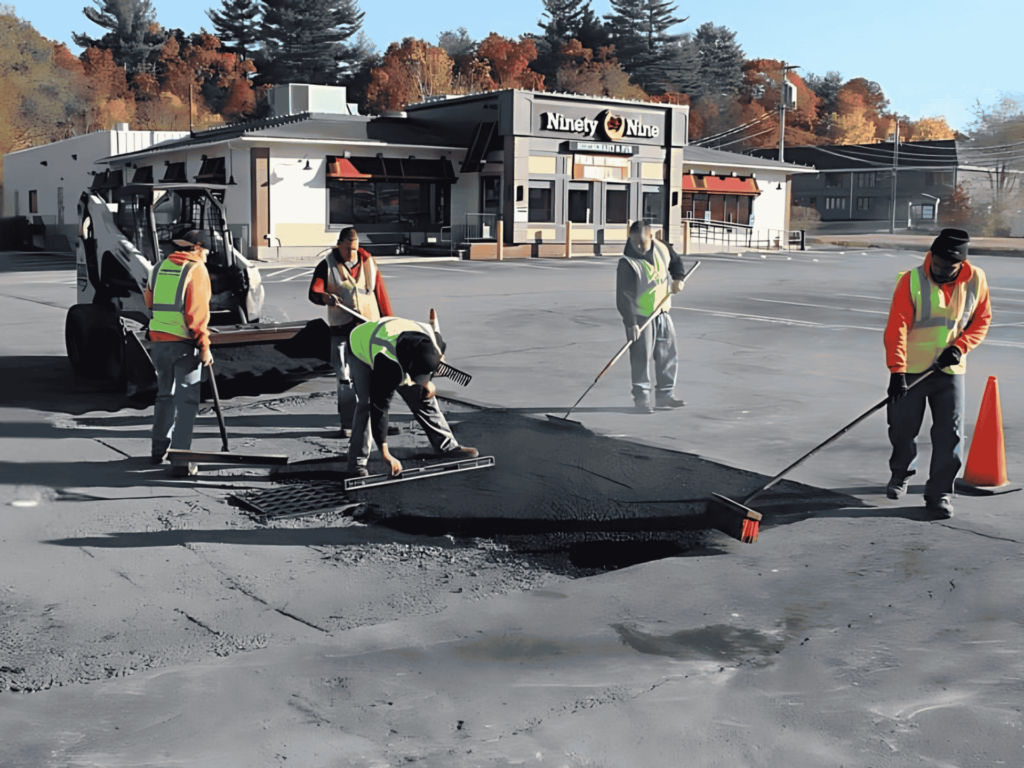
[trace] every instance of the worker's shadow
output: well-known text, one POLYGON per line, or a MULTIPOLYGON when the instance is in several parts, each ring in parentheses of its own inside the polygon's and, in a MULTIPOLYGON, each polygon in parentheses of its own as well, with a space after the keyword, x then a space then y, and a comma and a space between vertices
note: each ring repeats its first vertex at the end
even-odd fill
POLYGON ((914 521, 929 522, 937 519, 936 514, 924 507, 922 496, 924 489, 924 484, 909 487, 903 501, 899 503, 885 501, 882 506, 869 500, 859 499, 860 496, 884 497, 884 485, 835 488, 828 489, 833 492, 856 498, 861 502, 861 506, 854 507, 850 506, 818 510, 806 509, 793 514, 781 513, 766 515, 763 525, 767 528, 799 522, 808 519, 845 518, 901 518, 914 521))
MULTIPOLYGON (((376 526, 289 528, 276 527, 243 530, 229 529, 194 530, 185 529, 139 532, 113 532, 103 535, 50 539, 43 542, 56 546, 104 548, 116 549, 183 546, 203 543, 254 546, 355 546, 371 544, 402 543, 412 542, 420 538, 390 529, 376 526)), ((449 539, 439 538, 432 546, 444 547, 455 546, 449 539)))

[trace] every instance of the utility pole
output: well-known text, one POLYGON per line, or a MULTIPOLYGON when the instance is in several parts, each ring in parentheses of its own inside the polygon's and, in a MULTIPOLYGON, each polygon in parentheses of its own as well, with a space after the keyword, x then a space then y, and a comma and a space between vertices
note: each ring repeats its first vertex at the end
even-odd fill
MULTIPOLYGON (((780 126, 779 149, 779 162, 784 162, 784 142, 785 120, 785 112, 788 107, 788 93, 786 76, 788 72, 799 68, 797 65, 788 65, 783 61, 781 63, 780 86, 779 112, 780 126)), ((792 106, 795 107, 795 98, 792 106)))
POLYGON ((896 119, 896 125, 894 138, 892 175, 891 184, 891 210, 890 227, 889 231, 892 235, 895 230, 896 204, 897 180, 898 155, 899 137, 899 117, 897 114, 896 119))

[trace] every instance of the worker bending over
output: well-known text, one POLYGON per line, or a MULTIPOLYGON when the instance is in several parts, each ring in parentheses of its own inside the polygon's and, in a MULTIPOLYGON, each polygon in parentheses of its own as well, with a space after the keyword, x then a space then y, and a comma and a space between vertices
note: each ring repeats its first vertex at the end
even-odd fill
POLYGON ((616 304, 625 326, 627 340, 631 343, 629 354, 632 376, 632 393, 637 413, 651 413, 654 409, 675 408, 685 405, 684 401, 674 398, 674 390, 678 366, 675 329, 669 313, 671 302, 669 296, 682 290, 685 271, 681 258, 665 244, 654 239, 649 224, 639 219, 631 225, 625 251, 618 264, 616 283, 616 304), (651 383, 649 370, 652 356, 655 370, 655 395, 653 407, 650 400, 651 383), (657 316, 641 334, 638 329, 656 312, 657 316))
POLYGON ((345 348, 351 332, 361 321, 342 307, 353 310, 369 320, 376 320, 393 314, 383 276, 379 273, 375 259, 364 249, 359 247, 359 235, 353 227, 341 230, 336 244, 325 258, 318 263, 314 271, 308 293, 309 300, 315 304, 327 306, 328 319, 331 335, 331 361, 336 373, 339 418, 343 437, 351 432, 355 408, 355 399, 351 384, 350 372, 345 362, 345 348))
MULTIPOLYGON (((151 451, 153 464, 163 464, 169 449, 188 450, 191 446, 193 427, 199 404, 202 368, 213 364, 208 326, 210 318, 211 280, 205 263, 209 251, 203 245, 203 233, 192 229, 171 242, 180 248, 161 262, 152 272, 144 293, 145 304, 153 311, 147 335, 152 343, 149 351, 155 368, 157 383, 151 451)), ((193 462, 185 466, 173 466, 171 470, 174 475, 195 475, 199 469, 193 462)))
POLYGON ((917 456, 916 439, 922 423, 926 402, 932 415, 932 457, 924 494, 925 506, 945 519, 953 515, 952 497, 955 479, 962 465, 963 440, 964 378, 967 354, 983 341, 991 324, 992 314, 988 283, 984 272, 967 261, 969 233, 958 229, 943 229, 934 241, 921 266, 900 275, 893 297, 884 336, 887 365, 890 371, 888 415, 888 433, 892 449, 887 497, 895 500, 906 494, 917 456), (908 391, 908 387, 932 366, 941 369, 908 391))
POLYGON ((389 409, 393 395, 398 392, 424 430, 431 445, 439 455, 460 459, 476 458, 477 449, 459 446, 437 402, 435 385, 431 379, 441 366, 446 345, 435 327, 427 324, 401 318, 389 317, 359 325, 352 330, 346 353, 356 397, 355 415, 348 453, 348 473, 353 476, 367 476, 371 437, 378 446, 393 476, 402 472, 402 465, 390 452, 387 442, 389 409))

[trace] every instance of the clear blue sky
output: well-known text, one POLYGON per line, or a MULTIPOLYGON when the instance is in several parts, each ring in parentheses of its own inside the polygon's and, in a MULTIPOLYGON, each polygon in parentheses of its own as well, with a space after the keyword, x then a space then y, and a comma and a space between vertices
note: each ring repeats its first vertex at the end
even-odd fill
MULTIPOLYGON (((691 32, 706 21, 731 29, 748 57, 780 59, 799 66, 801 75, 839 71, 845 79, 863 77, 880 83, 893 108, 913 119, 943 115, 953 128, 965 128, 972 119, 970 111, 976 100, 989 105, 1001 94, 1024 91, 1017 48, 1024 29, 1020 0, 974 0, 970 2, 939 0, 929 3, 888 2, 877 4, 735 0, 731 3, 678 3, 677 15, 690 17, 674 31, 691 32)), ((364 31, 382 53, 389 43, 411 35, 435 43, 440 32, 464 26, 478 41, 493 31, 508 37, 535 31, 543 9, 541 0, 520 0, 506 3, 471 0, 359 0, 365 14, 364 31)), ((71 44, 71 31, 100 35, 102 31, 81 14, 89 0, 15 0, 16 11, 46 37, 71 44)), ((189 32, 212 27, 204 11, 222 6, 220 0, 153 0, 159 24, 189 32)), ((609 11, 609 0, 594 0, 593 8, 600 16, 609 11)))

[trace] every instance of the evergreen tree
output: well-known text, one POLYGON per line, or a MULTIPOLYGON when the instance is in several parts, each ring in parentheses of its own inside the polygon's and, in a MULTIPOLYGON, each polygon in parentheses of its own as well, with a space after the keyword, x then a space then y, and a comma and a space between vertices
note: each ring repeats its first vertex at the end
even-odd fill
POLYGON ((736 33, 723 26, 716 26, 708 21, 699 27, 694 37, 700 62, 700 71, 702 94, 714 96, 737 93, 743 81, 743 72, 742 67, 746 57, 735 39, 736 33))
POLYGON ((697 45, 689 35, 684 35, 683 39, 665 46, 663 60, 657 65, 653 82, 648 84, 648 92, 654 96, 670 90, 696 97, 702 92, 702 65, 697 45))
POLYGON ((584 48, 595 50, 609 43, 608 34, 600 20, 591 8, 591 0, 543 0, 544 11, 538 25, 542 31, 541 36, 532 36, 538 50, 538 58, 531 67, 551 80, 555 79, 557 71, 562 65, 562 49, 571 40, 578 40, 584 48))
POLYGON ((222 44, 222 50, 235 53, 242 59, 250 58, 259 41, 260 8, 256 0, 222 0, 222 10, 207 10, 207 14, 211 21, 222 44))
POLYGON ((102 38, 94 38, 84 33, 71 33, 76 44, 85 48, 93 47, 110 50, 116 63, 124 67, 131 74, 150 69, 155 53, 164 40, 156 23, 156 16, 150 0, 93 0, 96 8, 85 7, 82 12, 89 20, 108 31, 102 38))
POLYGON ((476 51, 478 43, 471 38, 466 27, 460 27, 456 30, 448 30, 438 35, 438 46, 446 51, 448 55, 454 58, 462 56, 472 56, 476 51))
POLYGON ((832 112, 836 111, 837 96, 844 83, 842 75, 837 71, 829 71, 822 77, 812 74, 808 74, 804 81, 809 88, 819 97, 821 104, 821 111, 826 112, 832 112))
POLYGON ((680 18, 673 15, 677 7, 666 0, 611 0, 612 13, 605 17, 611 41, 616 47, 616 54, 622 68, 631 74, 631 79, 646 90, 657 92, 664 89, 667 75, 666 66, 669 59, 679 57, 678 45, 684 40, 685 35, 668 33, 671 28, 685 21, 689 17, 680 18))
POLYGON ((262 0, 263 19, 259 28, 264 47, 261 52, 258 83, 280 84, 292 82, 333 85, 350 78, 361 62, 359 48, 366 48, 365 38, 360 44, 358 34, 361 30, 364 13, 359 10, 356 0, 262 0), (353 38, 357 45, 349 45, 348 41, 353 38))

